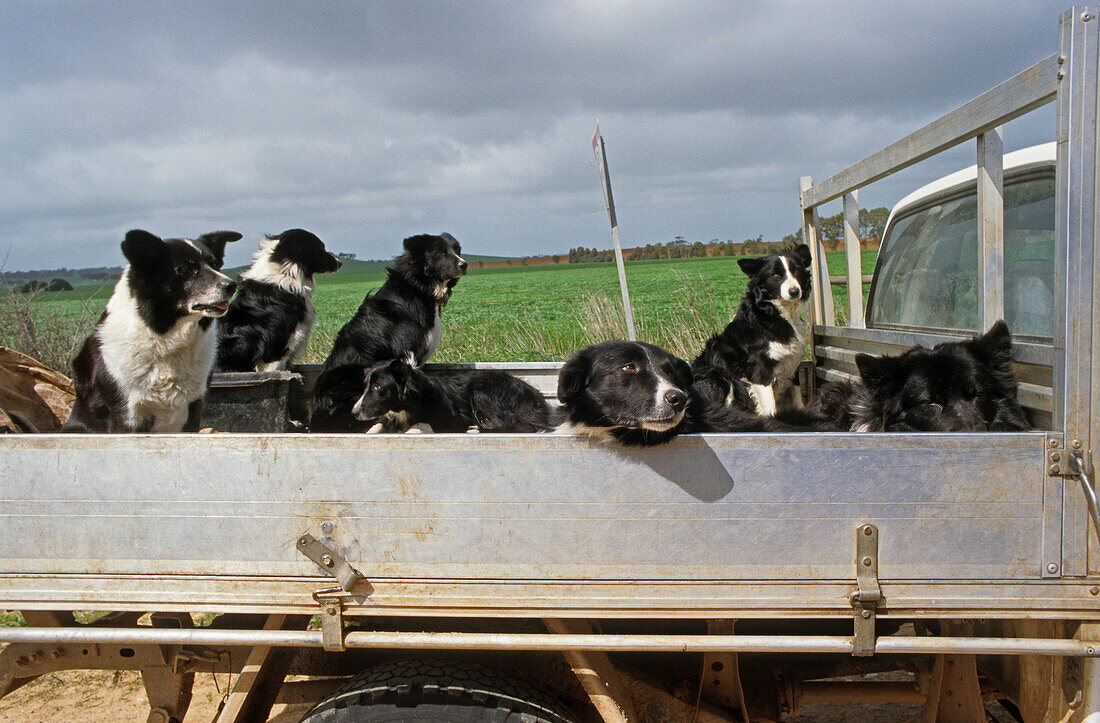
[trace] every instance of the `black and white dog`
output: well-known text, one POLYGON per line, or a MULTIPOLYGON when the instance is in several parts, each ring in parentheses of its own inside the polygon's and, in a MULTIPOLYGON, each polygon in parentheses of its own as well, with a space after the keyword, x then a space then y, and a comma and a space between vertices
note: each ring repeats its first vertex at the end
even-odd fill
POLYGON ((706 432, 785 432, 830 430, 832 426, 820 421, 807 420, 805 427, 801 416, 790 420, 761 417, 738 407, 713 402, 697 392, 690 364, 657 346, 640 342, 615 340, 596 344, 576 352, 569 358, 559 374, 557 395, 562 406, 559 412, 563 418, 554 431, 566 434, 582 434, 631 446, 651 446, 666 443, 679 434, 706 432))
POLYGON ((389 360, 372 366, 365 374, 365 389, 351 411, 357 419, 375 425, 370 431, 402 432, 425 425, 432 431, 439 433, 460 433, 475 425, 480 432, 545 432, 551 429, 549 407, 540 392, 529 384, 502 371, 465 369, 418 369, 401 360, 389 360))
POLYGON ((367 295, 356 313, 339 332, 315 385, 311 416, 311 431, 363 431, 363 424, 352 415, 352 407, 362 394, 365 370, 378 362, 390 359, 400 359, 418 367, 430 358, 441 340, 441 310, 447 302, 458 279, 467 272, 467 263, 461 256, 461 247, 453 236, 445 233, 441 235, 417 235, 404 240, 404 251, 387 270, 389 278, 376 293, 367 295))
POLYGON ((1030 425, 1017 397, 1017 383, 1012 368, 1012 344, 1010 331, 1004 321, 998 321, 985 333, 971 340, 938 344, 932 348, 914 347, 897 356, 877 357, 861 353, 855 360, 861 379, 858 383, 834 382, 826 385, 805 411, 857 432, 912 431, 942 432, 955 431, 1027 431, 1030 425))
POLYGON ((286 369, 307 343, 316 319, 311 297, 315 288, 314 275, 333 272, 342 267, 339 259, 325 249, 324 243, 315 235, 302 229, 290 229, 276 236, 267 236, 261 241, 252 266, 240 275, 238 291, 227 312, 218 325, 218 351, 215 366, 216 371, 269 371, 286 369))
POLYGON ((701 354, 691 363, 698 392, 713 403, 739 407, 763 416, 774 416, 778 410, 796 410, 803 406, 796 373, 805 351, 806 325, 800 318, 807 310, 811 289, 810 248, 803 244, 773 255, 760 258, 738 259, 739 266, 750 277, 746 291, 734 317, 724 330, 708 339, 701 354))
POLYGON ((242 234, 228 231, 211 232, 194 239, 162 239, 144 230, 131 230, 120 245, 128 263, 96 327, 73 362, 76 400, 64 432, 173 432, 197 430, 207 379, 214 361, 217 335, 214 320, 225 313, 237 284, 221 273, 225 244, 240 239, 242 234))

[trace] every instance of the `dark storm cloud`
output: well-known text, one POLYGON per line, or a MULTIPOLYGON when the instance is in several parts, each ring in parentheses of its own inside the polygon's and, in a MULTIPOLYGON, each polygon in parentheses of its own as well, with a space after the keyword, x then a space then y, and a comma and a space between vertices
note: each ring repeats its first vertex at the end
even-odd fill
MULTIPOLYGON (((7 36, 0 48, 0 238, 9 268, 117 263, 117 242, 126 228, 143 225, 164 234, 191 234, 231 226, 251 237, 292 226, 309 226, 338 249, 389 257, 403 235, 451 229, 472 252, 527 254, 609 242, 587 141, 598 114, 607 140, 624 241, 632 243, 688 238, 780 237, 797 226, 796 177, 807 173, 823 178, 1055 51, 1060 4, 930 3, 517 3, 17 3, 0 8, 7 36)), ((1052 138, 1052 122, 1043 115, 1006 135, 1009 148, 1052 138)), ((864 200, 889 205, 914 181, 901 178, 864 200)), ((926 176, 970 161, 972 149, 930 164, 926 176)))

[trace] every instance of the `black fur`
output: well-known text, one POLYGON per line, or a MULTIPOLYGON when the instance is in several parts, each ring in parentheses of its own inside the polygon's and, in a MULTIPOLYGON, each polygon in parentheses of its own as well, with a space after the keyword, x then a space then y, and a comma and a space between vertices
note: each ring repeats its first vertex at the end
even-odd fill
POLYGON ((562 430, 607 437, 627 446, 651 446, 666 443, 679 434, 707 432, 787 432, 831 429, 830 425, 798 416, 778 419, 760 417, 738 408, 714 402, 698 392, 689 363, 658 347, 647 343, 616 340, 596 344, 574 353, 559 372, 558 397, 561 404, 562 430))
POLYGON ((372 366, 365 374, 365 390, 353 408, 353 414, 361 421, 373 423, 394 418, 394 413, 399 413, 402 421, 401 428, 387 428, 387 431, 400 431, 421 424, 428 424, 435 433, 460 433, 475 425, 481 432, 542 432, 550 430, 550 410, 541 393, 531 385, 502 371, 436 368, 421 370, 398 360, 389 360, 372 366))
MULTIPOLYGON (((791 366, 769 356, 770 343, 790 344, 798 338, 796 330, 775 304, 781 297, 781 284, 787 273, 781 258, 786 258, 792 275, 798 284, 798 296, 784 301, 792 306, 805 304, 811 293, 810 252, 808 245, 803 244, 776 254, 760 258, 738 259, 739 266, 750 277, 747 288, 734 317, 724 330, 708 339, 701 353, 692 363, 698 393, 715 404, 726 404, 729 400, 746 411, 756 414, 757 410, 745 382, 765 386, 778 382, 781 390, 793 383, 796 387, 792 393, 798 394, 797 379, 776 379, 777 368, 791 366)), ((799 349, 796 362, 803 357, 799 349)))
POLYGON ((460 259, 460 244, 450 234, 413 236, 404 240, 405 251, 388 270, 388 278, 379 291, 366 297, 352 319, 340 330, 315 386, 311 415, 311 430, 316 431, 363 431, 364 425, 353 417, 350 409, 362 393, 365 370, 380 361, 396 358, 422 365, 434 351, 438 338, 432 339, 432 330, 458 279, 466 273, 466 262, 460 259))
POLYGON ((959 431, 1027 431, 1030 426, 1017 398, 1017 385, 1011 364, 1012 348, 1011 335, 1005 322, 999 320, 986 333, 968 341, 942 343, 932 348, 914 347, 897 356, 878 357, 862 354, 855 358, 862 382, 850 385, 842 383, 827 385, 806 411, 835 419, 838 424, 846 424, 854 431, 938 432, 959 431))
POLYGON ((218 323, 219 344, 215 370, 221 371, 251 372, 261 366, 287 368, 295 355, 304 348, 315 319, 311 301, 314 274, 332 273, 341 267, 341 262, 325 249, 324 243, 312 233, 301 229, 290 229, 276 236, 267 237, 267 243, 275 242, 268 251, 261 250, 253 267, 241 275, 238 291, 227 313, 218 323), (269 266, 286 270, 295 283, 280 285, 256 271, 269 266))
MULTIPOLYGON (((173 330, 181 320, 192 318, 200 331, 192 343, 202 344, 215 318, 223 314, 237 285, 218 271, 223 265, 225 244, 242 238, 238 232, 220 231, 205 234, 192 241, 181 239, 162 239, 146 231, 132 230, 126 234, 120 247, 129 264, 112 299, 123 294, 120 314, 133 313, 153 334, 162 336, 173 330)), ((143 432, 156 428, 159 419, 150 415, 132 419, 127 397, 147 380, 131 377, 132 388, 125 388, 127 376, 110 368, 103 349, 105 340, 126 348, 128 337, 112 327, 108 334, 110 304, 73 362, 76 397, 71 415, 62 429, 67 432, 143 432)), ((195 397, 187 400, 187 421, 163 431, 197 431, 204 384, 194 390, 195 397)), ((192 370, 204 379, 209 369, 192 370)), ((164 375, 169 366, 159 370, 164 375)))

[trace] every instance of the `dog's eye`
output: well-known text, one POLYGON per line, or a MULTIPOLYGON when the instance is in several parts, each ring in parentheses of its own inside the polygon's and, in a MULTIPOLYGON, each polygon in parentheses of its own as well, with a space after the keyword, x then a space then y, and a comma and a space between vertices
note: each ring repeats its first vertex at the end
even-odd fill
POLYGON ((378 383, 373 383, 371 386, 371 391, 377 392, 381 389, 381 385, 378 383))
POLYGON ((621 367, 621 371, 629 373, 633 373, 637 372, 637 368, 635 364, 631 363, 627 363, 621 367))

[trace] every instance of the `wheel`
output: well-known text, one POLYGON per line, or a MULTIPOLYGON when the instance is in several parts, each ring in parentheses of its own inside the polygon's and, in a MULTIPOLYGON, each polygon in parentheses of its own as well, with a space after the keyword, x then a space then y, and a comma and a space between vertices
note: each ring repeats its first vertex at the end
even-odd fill
POLYGON ((573 716, 548 693, 511 672, 492 668, 473 662, 445 659, 415 659, 382 664, 368 669, 350 679, 313 707, 301 723, 401 723, 405 722, 444 723, 506 722, 511 723, 575 723, 573 716))

